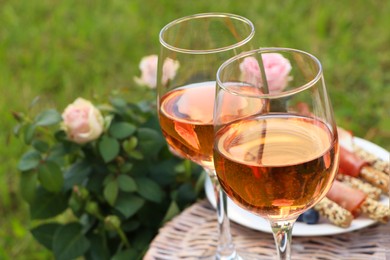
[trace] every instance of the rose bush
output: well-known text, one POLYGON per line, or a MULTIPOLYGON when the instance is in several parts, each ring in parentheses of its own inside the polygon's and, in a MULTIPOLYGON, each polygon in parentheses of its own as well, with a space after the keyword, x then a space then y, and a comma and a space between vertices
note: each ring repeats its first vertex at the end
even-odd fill
POLYGON ((18 121, 16 133, 24 142, 28 148, 19 161, 18 168, 21 172, 20 189, 23 198, 28 202, 33 225, 30 230, 34 238, 47 248, 52 251, 56 259, 73 259, 82 256, 86 259, 141 259, 150 242, 163 224, 193 202, 202 194, 203 176, 201 168, 187 161, 172 155, 160 131, 154 100, 146 100, 136 103, 127 102, 122 93, 110 95, 107 100, 91 102, 80 98, 65 108, 62 114, 54 109, 46 110, 33 117, 28 114, 18 113, 13 114, 18 121))

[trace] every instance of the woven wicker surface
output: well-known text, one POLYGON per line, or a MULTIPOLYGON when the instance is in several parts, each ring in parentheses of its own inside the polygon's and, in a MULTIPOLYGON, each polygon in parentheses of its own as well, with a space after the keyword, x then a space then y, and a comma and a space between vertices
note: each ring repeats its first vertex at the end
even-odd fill
MULTIPOLYGON (((175 218, 160 229, 159 233, 152 242, 150 248, 144 258, 146 260, 198 259, 215 247, 217 239, 216 215, 215 211, 207 200, 202 200, 188 208, 175 218)), ((302 260, 309 259, 335 260, 339 259, 362 260, 377 260, 390 259, 390 225, 377 224, 361 230, 332 236, 310 237, 294 237, 292 247, 292 259, 298 259, 302 260)), ((257 231, 247 228, 235 223, 231 223, 231 230, 236 247, 240 251, 250 256, 250 259, 275 259, 276 250, 272 235, 267 233, 257 231)))

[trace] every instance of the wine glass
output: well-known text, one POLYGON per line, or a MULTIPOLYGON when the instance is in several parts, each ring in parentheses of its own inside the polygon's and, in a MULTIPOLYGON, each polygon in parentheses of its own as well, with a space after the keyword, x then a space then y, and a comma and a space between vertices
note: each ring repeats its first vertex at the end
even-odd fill
POLYGON ((235 203, 244 209, 268 220, 271 226, 277 248, 278 259, 290 259, 291 252, 290 245, 293 225, 300 214, 312 207, 324 197, 332 184, 338 167, 339 143, 332 108, 327 92, 320 61, 312 55, 303 51, 285 48, 263 48, 238 55, 223 63, 217 73, 217 89, 214 114, 214 158, 215 170, 222 188, 235 203))
POLYGON ((205 252, 204 257, 208 256, 219 259, 235 259, 237 255, 230 233, 229 221, 226 215, 226 196, 221 190, 214 171, 213 156, 213 115, 215 91, 216 86, 215 79, 217 70, 224 61, 237 54, 251 49, 249 44, 254 34, 254 27, 251 21, 238 15, 223 13, 202 13, 180 18, 168 24, 161 30, 159 39, 161 46, 158 64, 157 82, 158 104, 158 111, 161 129, 170 148, 174 154, 188 159, 202 166, 212 179, 217 203, 216 209, 218 216, 219 241, 215 252, 205 252))

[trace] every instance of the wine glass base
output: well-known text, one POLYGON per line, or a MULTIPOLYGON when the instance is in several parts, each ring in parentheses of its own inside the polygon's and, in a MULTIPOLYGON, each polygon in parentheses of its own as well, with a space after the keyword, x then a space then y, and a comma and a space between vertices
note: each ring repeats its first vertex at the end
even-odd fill
POLYGON ((207 250, 203 255, 198 258, 200 260, 254 260, 258 259, 258 255, 250 253, 237 251, 239 252, 234 252, 230 255, 226 255, 222 256, 219 254, 217 254, 216 250, 207 250))

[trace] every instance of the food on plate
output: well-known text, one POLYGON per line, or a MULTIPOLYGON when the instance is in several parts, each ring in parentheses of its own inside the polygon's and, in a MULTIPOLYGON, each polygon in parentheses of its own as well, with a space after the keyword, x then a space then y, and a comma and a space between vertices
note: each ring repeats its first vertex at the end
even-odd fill
POLYGON ((314 208, 316 210, 331 223, 341 227, 349 227, 353 219, 361 215, 361 214, 381 223, 387 223, 390 219, 390 209, 377 200, 371 198, 361 190, 355 189, 336 179, 326 197, 319 202, 314 208))
POLYGON ((326 197, 352 213, 353 216, 356 217, 360 215, 361 211, 361 206, 367 197, 365 193, 357 189, 352 188, 348 186, 337 180, 335 180, 330 190, 326 195, 326 197))
POLYGON ((375 186, 381 189, 384 193, 388 193, 390 178, 390 176, 386 175, 385 173, 381 172, 370 166, 368 166, 362 168, 360 174, 363 179, 375 186))
POLYGON ((390 175, 390 165, 389 161, 386 161, 381 158, 378 157, 374 154, 356 145, 353 146, 354 152, 359 158, 363 159, 369 163, 372 167, 379 171, 383 172, 388 175, 390 175))
POLYGON ((363 148, 356 144, 355 144, 353 135, 351 131, 348 131, 338 126, 337 130, 339 138, 339 142, 342 148, 352 153, 354 160, 357 158, 362 160, 366 162, 375 169, 388 175, 390 175, 390 156, 387 161, 379 157, 374 153, 363 148))
POLYGON ((339 174, 336 176, 338 180, 352 188, 360 190, 363 192, 369 197, 376 200, 379 200, 382 192, 382 190, 361 179, 346 175, 343 174, 339 174))
POLYGON ((368 162, 358 157, 352 152, 348 150, 344 147, 341 144, 340 149, 340 150, 339 170, 343 173, 354 177, 359 177, 362 168, 366 166, 368 166, 368 162))
POLYGON ((338 131, 340 143, 340 155, 339 174, 337 174, 336 179, 326 197, 313 208, 318 211, 321 216, 325 218, 331 223, 340 227, 346 228, 350 226, 353 219, 361 215, 382 223, 386 223, 390 221, 390 208, 379 201, 382 197, 388 194, 390 185, 390 178, 389 163, 370 152, 356 145, 354 142, 352 133, 342 128, 338 127, 338 131))
POLYGON ((341 146, 340 149, 340 159, 339 172, 353 177, 359 177, 379 188, 384 192, 387 193, 389 188, 390 176, 374 168, 365 160, 359 157, 354 153, 341 146))
POLYGON ((312 208, 301 214, 300 215, 297 220, 298 222, 302 222, 310 225, 315 224, 317 224, 319 220, 319 212, 313 208, 312 208))
POLYGON ((378 201, 370 198, 366 198, 366 199, 361 206, 361 209, 362 213, 371 219, 378 221, 382 223, 386 223, 389 222, 390 218, 390 208, 386 205, 384 205, 378 201))
POLYGON ((340 206, 352 213, 355 218, 362 214, 374 220, 379 221, 383 223, 387 223, 390 219, 390 209, 378 201, 371 198, 369 198, 367 194, 358 189, 355 189, 337 180, 335 180, 330 190, 327 194, 326 197, 336 203, 340 206))
POLYGON ((337 226, 345 228, 349 227, 354 218, 352 214, 347 210, 336 203, 325 197, 320 202, 315 205, 314 209, 319 212, 320 215, 324 217, 331 223, 337 226))

